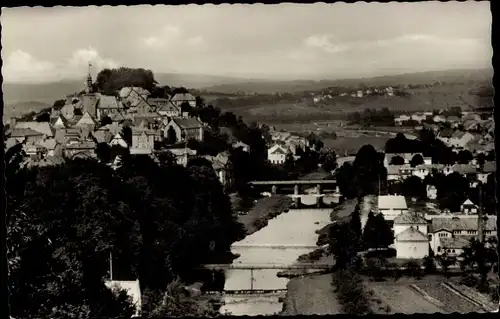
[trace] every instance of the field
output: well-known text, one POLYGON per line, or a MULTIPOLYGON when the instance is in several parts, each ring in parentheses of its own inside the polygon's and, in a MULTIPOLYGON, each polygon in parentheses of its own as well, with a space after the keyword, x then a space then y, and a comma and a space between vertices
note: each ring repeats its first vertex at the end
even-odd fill
POLYGON ((328 148, 334 149, 336 153, 340 156, 346 154, 356 154, 357 152, 363 145, 370 144, 377 150, 384 150, 386 142, 393 137, 387 136, 361 136, 359 137, 339 137, 336 139, 323 139, 324 146, 328 148))

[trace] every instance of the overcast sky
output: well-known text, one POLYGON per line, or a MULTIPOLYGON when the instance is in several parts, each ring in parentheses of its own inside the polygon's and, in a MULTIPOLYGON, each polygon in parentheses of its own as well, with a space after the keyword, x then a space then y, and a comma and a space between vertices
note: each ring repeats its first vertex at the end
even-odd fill
POLYGON ((475 68, 491 67, 491 14, 488 2, 446 2, 326 4, 299 5, 295 4, 263 5, 144 6, 98 7, 9 8, 1 10, 3 74, 5 82, 42 82, 85 77, 88 61, 92 61, 94 74, 102 68, 122 66, 150 68, 155 73, 166 72, 214 75, 232 75, 265 78, 331 78, 362 77, 431 70, 475 68))

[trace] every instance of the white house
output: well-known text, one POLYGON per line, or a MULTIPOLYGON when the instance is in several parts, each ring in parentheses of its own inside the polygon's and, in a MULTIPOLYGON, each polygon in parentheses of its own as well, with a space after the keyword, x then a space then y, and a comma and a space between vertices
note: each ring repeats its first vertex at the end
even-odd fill
POLYGON ((420 214, 415 212, 405 212, 394 219, 393 230, 395 236, 396 236, 407 229, 413 227, 425 235, 427 235, 427 231, 428 223, 426 219, 420 214))
POLYGON ((289 152, 286 148, 278 144, 275 144, 275 145, 268 149, 268 160, 270 163, 277 164, 282 164, 286 161, 286 157, 289 152))
POLYGON ((111 140, 109 143, 110 147, 111 146, 117 145, 125 148, 128 148, 128 144, 127 143, 123 138, 121 135, 122 134, 117 133, 111 140))
POLYGON ((429 255, 429 242, 427 236, 412 226, 409 227, 397 235, 395 241, 396 254, 396 258, 405 259, 421 259, 429 255))
POLYGON ((411 117, 404 114, 394 118, 395 125, 400 126, 405 122, 411 119, 411 117))
POLYGON ((174 149, 169 149, 170 152, 175 156, 177 164, 185 167, 186 166, 189 159, 195 156, 196 156, 197 152, 188 148, 178 148, 174 149))
POLYGON ((478 206, 468 199, 461 205, 460 212, 465 215, 473 214, 477 214, 478 212, 478 206))
POLYGON ((427 185, 426 187, 427 197, 428 199, 433 200, 437 198, 437 188, 433 185, 427 185))
POLYGON ((423 180, 430 172, 428 166, 424 164, 425 165, 417 165, 412 172, 412 176, 416 176, 423 180))
POLYGON ((408 209, 405 197, 400 195, 382 195, 378 197, 378 212, 383 214, 385 220, 389 221, 393 221, 396 217, 400 215, 404 212, 408 211, 408 209))

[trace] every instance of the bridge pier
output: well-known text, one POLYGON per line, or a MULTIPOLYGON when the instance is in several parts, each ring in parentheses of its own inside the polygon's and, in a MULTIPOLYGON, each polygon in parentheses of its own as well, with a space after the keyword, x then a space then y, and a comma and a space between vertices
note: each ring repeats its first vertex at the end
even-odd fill
POLYGON ((299 193, 299 186, 297 183, 294 187, 294 196, 295 194, 294 200, 294 204, 295 208, 299 208, 300 204, 300 197, 298 197, 299 193))
POLYGON ((318 195, 320 195, 322 190, 321 188, 321 184, 317 184, 316 188, 318 196, 316 200, 316 204, 319 209, 321 207, 322 197, 318 195))

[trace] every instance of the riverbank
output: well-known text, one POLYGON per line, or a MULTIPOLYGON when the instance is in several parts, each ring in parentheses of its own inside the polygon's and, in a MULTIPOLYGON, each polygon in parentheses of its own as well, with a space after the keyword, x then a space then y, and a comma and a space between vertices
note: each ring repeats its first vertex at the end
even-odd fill
POLYGON ((267 226, 269 220, 274 218, 284 212, 288 211, 293 203, 293 199, 285 195, 274 195, 270 197, 265 197, 257 200, 252 208, 244 215, 238 215, 238 220, 245 228, 247 236, 252 234, 267 226))

